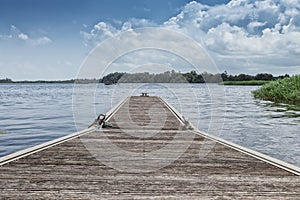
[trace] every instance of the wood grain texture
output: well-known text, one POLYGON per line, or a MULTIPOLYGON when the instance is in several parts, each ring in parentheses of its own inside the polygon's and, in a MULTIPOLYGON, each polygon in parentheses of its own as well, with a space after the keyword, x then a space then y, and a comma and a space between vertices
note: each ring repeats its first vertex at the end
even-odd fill
MULTIPOLYGON (((187 130, 182 129, 182 125, 178 120, 157 97, 131 97, 112 117, 109 121, 116 127, 93 132, 65 142, 6 164, 0 167, 0 199, 7 199, 296 199, 300 198, 300 181, 299 177, 269 164, 225 146, 206 139, 187 130), (137 173, 117 170, 104 164, 93 153, 93 145, 108 140, 119 148, 137 154, 147 154, 158 150, 175 141, 183 145, 188 143, 188 147, 178 159, 168 165, 148 173, 137 173), (191 143, 188 136, 194 136, 191 143)), ((148 160, 146 156, 142 167, 150 167, 163 161, 158 159, 148 160)), ((175 151, 166 151, 159 157, 168 159, 175 155, 175 151)), ((118 164, 124 164, 122 158, 118 164)), ((109 154, 110 148, 105 149, 109 154)), ((103 159, 109 160, 112 158, 108 157, 103 159)))

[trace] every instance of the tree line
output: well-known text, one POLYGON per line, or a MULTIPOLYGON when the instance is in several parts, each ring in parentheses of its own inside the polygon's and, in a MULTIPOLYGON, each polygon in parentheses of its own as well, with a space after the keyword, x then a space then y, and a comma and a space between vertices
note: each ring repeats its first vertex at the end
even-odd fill
POLYGON ((175 72, 173 69, 172 71, 168 71, 163 73, 155 74, 151 74, 147 72, 141 73, 133 73, 133 74, 118 72, 111 73, 103 77, 99 82, 107 84, 126 83, 185 83, 220 83, 224 81, 240 81, 261 80, 270 81, 285 78, 290 76, 288 74, 277 76, 277 77, 267 73, 260 73, 256 75, 241 74, 237 75, 230 75, 225 71, 222 73, 213 74, 205 72, 199 74, 195 71, 193 71, 186 73, 175 72))
POLYGON ((8 78, 0 79, 0 83, 78 83, 82 84, 87 83, 102 83, 106 84, 127 83, 220 83, 224 81, 242 81, 259 80, 263 80, 267 81, 276 80, 288 77, 290 76, 288 74, 277 76, 277 77, 267 73, 261 73, 254 75, 243 74, 235 75, 230 75, 225 71, 221 73, 214 74, 205 72, 199 74, 195 71, 191 71, 186 73, 177 72, 173 70, 160 73, 156 74, 147 72, 129 74, 131 73, 117 72, 111 73, 107 75, 100 79, 73 79, 69 80, 47 81, 42 80, 34 81, 14 81, 8 78))

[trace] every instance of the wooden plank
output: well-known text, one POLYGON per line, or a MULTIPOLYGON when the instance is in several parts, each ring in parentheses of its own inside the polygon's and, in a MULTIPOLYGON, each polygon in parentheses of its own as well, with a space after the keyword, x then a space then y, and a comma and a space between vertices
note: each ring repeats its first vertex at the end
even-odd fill
POLYGON ((196 130, 194 130, 195 134, 198 134, 206 138, 217 142, 221 144, 229 147, 238 151, 246 154, 270 164, 275 166, 292 173, 296 175, 300 176, 300 168, 296 166, 285 162, 274 158, 264 154, 258 152, 241 146, 225 140, 215 136, 213 136, 209 134, 202 131, 196 130))
POLYGON ((73 139, 82 135, 87 134, 94 131, 94 128, 91 128, 81 131, 65 136, 53 140, 48 142, 42 143, 42 144, 31 147, 24 150, 19 151, 0 158, 0 166, 13 161, 15 160, 26 156, 43 150, 67 141, 73 139))
MULTIPOLYGON (((300 180, 298 176, 233 147, 216 138, 210 138, 204 134, 195 134, 195 130, 183 130, 184 123, 180 118, 180 114, 175 115, 171 107, 156 97, 130 97, 116 107, 110 113, 109 121, 117 126, 112 129, 96 130, 65 140, 59 140, 58 144, 43 148, 35 153, 28 151, 26 155, 0 166, 0 199, 7 199, 87 199, 137 199, 154 198, 161 199, 165 198, 172 199, 184 198, 189 199, 230 199, 234 198, 241 199, 298 199, 300 195, 300 180), (89 150, 85 144, 103 142, 108 139, 118 147, 129 152, 138 153, 145 153, 154 152, 173 142, 189 145, 180 157, 170 164, 149 173, 119 171, 106 165, 93 154, 93 149, 89 150), (211 148, 204 157, 200 155, 209 141, 213 141, 211 148), (161 115, 166 123, 159 123, 156 118, 161 115), (187 136, 194 136, 191 143, 187 136), (132 129, 128 124, 134 125, 136 129, 132 129), (128 109, 131 118, 128 118, 128 109)), ((168 159, 174 155, 174 151, 167 151, 159 157, 168 159)), ((150 162, 145 158, 143 167, 152 167, 150 162)), ((164 160, 156 159, 152 162, 158 164, 164 160)), ((107 157, 107 162, 113 158, 107 157)), ((105 149, 108 153, 111 149, 105 149)), ((120 160, 120 164, 126 161, 120 160)))

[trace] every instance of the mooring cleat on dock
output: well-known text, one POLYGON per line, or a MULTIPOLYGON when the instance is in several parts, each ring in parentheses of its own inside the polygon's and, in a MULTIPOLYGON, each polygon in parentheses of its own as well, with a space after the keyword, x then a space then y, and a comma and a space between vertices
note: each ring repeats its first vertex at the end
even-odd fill
POLYGON ((149 94, 144 92, 142 92, 140 96, 143 97, 149 97, 149 94))

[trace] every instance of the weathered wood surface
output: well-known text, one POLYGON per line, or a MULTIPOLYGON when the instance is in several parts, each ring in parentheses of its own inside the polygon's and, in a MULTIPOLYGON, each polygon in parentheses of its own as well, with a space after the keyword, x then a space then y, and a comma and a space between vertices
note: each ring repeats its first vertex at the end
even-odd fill
MULTIPOLYGON (((192 199, 300 199, 300 180, 298 176, 228 147, 217 143, 210 143, 199 135, 195 135, 192 131, 184 130, 179 121, 162 102, 158 97, 132 97, 108 120, 118 128, 96 131, 8 163, 0 166, 0 199, 97 199, 126 199, 169 198, 192 199), (138 171, 123 170, 121 171, 103 164, 114 158, 106 157, 109 153, 99 160, 95 154, 96 150, 93 145, 107 138, 115 145, 129 152, 142 153, 154 152, 175 141, 182 144, 189 142, 188 136, 194 136, 191 144, 188 148, 177 160, 166 166, 147 173, 138 171), (185 137, 175 137, 182 133, 185 137), (204 157, 201 152, 208 153, 204 157), (205 147, 210 147, 206 152, 205 147)), ((153 168, 155 164, 160 164, 158 159, 150 162, 137 160, 133 168, 146 167, 153 168)), ((166 151, 160 158, 172 158, 174 151, 166 151)), ((120 165, 126 165, 126 159, 119 158, 120 165)), ((111 151, 108 148, 103 150, 111 151)))

